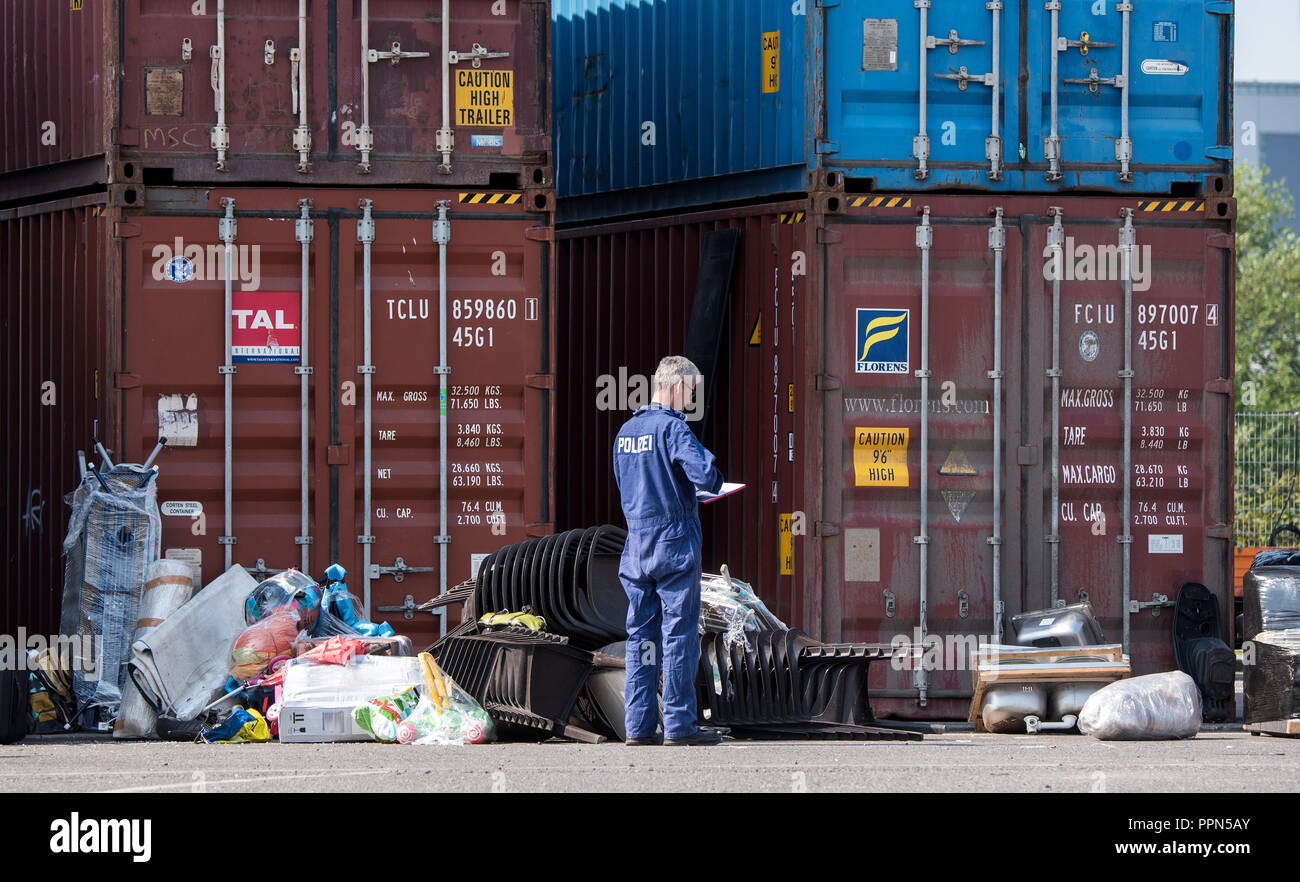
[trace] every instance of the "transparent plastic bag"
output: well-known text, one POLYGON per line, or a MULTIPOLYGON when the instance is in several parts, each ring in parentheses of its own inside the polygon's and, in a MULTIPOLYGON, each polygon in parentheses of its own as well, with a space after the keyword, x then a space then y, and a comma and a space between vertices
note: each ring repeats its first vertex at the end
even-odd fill
POLYGON ((233 642, 228 657, 228 668, 232 676, 241 683, 248 681, 264 671, 277 657, 291 657, 294 645, 299 633, 298 613, 288 608, 282 608, 244 630, 233 642))
POLYGON ((786 625, 771 613, 749 584, 731 577, 724 565, 722 574, 703 574, 701 578, 701 602, 700 633, 722 633, 725 645, 729 648, 742 643, 748 651, 754 649, 748 633, 786 630, 786 625))
POLYGON ((1078 725, 1082 733, 1103 740, 1167 740, 1187 738, 1198 734, 1202 717, 1200 691, 1192 677, 1180 671, 1174 671, 1117 681, 1102 688, 1088 698, 1079 714, 1078 725))

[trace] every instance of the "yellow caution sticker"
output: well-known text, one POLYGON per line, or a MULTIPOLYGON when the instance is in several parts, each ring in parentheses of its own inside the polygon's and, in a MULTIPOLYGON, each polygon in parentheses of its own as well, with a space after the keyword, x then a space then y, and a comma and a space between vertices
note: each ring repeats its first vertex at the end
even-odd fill
POLYGON ((457 69, 456 74, 456 126, 507 128, 515 125, 513 93, 513 70, 457 69))
POLYGON ((780 31, 762 33, 762 92, 765 94, 778 92, 780 88, 780 31))
POLYGON ((970 462, 962 447, 954 447, 939 470, 939 475, 952 476, 976 476, 977 472, 970 462))
POLYGON ((910 483, 907 461, 909 428, 866 428, 860 427, 855 429, 853 457, 855 477, 855 486, 877 486, 908 487, 910 483))
POLYGON ((780 575, 793 575, 793 538, 792 527, 793 517, 792 513, 779 514, 780 575))
POLYGON ((83 4, 84 0, 70 0, 70 11, 78 12, 83 10, 83 4))
POLYGON ((794 384, 788 384, 788 414, 794 414, 794 403, 795 399, 794 384))
POLYGON ((747 344, 752 347, 761 345, 761 312, 756 319, 747 344))

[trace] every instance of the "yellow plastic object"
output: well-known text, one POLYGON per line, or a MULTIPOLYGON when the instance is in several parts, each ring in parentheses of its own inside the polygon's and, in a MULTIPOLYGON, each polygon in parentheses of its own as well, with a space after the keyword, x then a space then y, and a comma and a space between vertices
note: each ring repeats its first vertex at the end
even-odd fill
POLYGON ((481 616, 479 622, 486 626, 506 626, 515 625, 524 627, 534 631, 545 631, 546 623, 542 617, 526 612, 504 612, 490 613, 481 616))

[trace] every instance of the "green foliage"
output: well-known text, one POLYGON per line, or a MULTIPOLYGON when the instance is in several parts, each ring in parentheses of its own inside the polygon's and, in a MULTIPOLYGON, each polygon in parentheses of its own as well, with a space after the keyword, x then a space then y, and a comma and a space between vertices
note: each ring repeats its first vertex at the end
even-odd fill
POLYGON ((1294 202, 1284 182, 1266 183, 1266 170, 1246 163, 1236 166, 1235 191, 1238 202, 1236 265, 1236 399, 1241 409, 1251 411, 1300 411, 1300 236, 1280 225, 1293 214, 1294 202))

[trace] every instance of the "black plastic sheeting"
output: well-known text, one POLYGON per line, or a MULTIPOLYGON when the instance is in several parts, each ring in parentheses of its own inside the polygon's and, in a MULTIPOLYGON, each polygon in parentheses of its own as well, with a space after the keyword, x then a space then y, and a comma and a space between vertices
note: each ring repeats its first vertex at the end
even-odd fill
POLYGON ((1253 640, 1254 664, 1244 664, 1244 719, 1246 723, 1266 722, 1300 717, 1300 637, 1289 637, 1278 634, 1268 634, 1253 640))
POLYGON ((1250 641, 1260 632, 1300 628, 1300 552, 1260 552, 1243 580, 1243 638, 1250 641), (1267 554, 1295 556, 1297 563, 1279 565, 1272 562, 1274 557, 1262 564, 1260 560, 1267 554))

